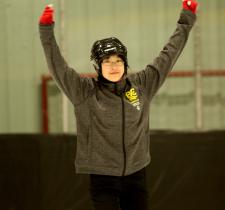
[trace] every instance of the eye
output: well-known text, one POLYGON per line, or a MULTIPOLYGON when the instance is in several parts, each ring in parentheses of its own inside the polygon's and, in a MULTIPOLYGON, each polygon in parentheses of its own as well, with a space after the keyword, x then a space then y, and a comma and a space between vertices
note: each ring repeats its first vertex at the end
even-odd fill
POLYGON ((120 65, 123 64, 123 60, 117 60, 116 63, 120 65))

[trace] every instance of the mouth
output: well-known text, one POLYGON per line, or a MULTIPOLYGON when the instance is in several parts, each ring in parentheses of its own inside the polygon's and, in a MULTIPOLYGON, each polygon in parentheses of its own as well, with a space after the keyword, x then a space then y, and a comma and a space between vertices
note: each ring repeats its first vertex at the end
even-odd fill
POLYGON ((111 75, 119 74, 119 72, 110 72, 111 75))

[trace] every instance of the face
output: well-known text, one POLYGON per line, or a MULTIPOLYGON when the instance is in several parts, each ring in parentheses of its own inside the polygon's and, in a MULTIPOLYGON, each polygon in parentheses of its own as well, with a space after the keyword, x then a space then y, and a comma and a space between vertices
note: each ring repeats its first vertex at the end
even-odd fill
POLYGON ((112 82, 116 82, 120 80, 122 78, 125 69, 123 60, 117 55, 112 55, 104 59, 103 60, 101 64, 102 70, 102 74, 104 78, 112 82))

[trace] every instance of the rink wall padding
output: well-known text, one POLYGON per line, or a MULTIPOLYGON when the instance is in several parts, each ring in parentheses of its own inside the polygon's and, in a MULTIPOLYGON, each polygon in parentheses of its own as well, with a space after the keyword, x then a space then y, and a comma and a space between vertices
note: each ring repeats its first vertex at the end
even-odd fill
MULTIPOLYGON (((90 199, 88 192, 88 175, 79 175, 75 174, 74 160, 76 148, 76 135, 70 135, 12 134, 8 135, 0 135, 0 210, 92 210, 90 199)), ((150 193, 150 210, 198 210, 202 209, 207 210, 218 210, 225 209, 225 131, 191 132, 163 131, 151 131, 151 142, 150 147, 152 160, 150 165, 147 167, 148 173, 148 186, 150 193)))

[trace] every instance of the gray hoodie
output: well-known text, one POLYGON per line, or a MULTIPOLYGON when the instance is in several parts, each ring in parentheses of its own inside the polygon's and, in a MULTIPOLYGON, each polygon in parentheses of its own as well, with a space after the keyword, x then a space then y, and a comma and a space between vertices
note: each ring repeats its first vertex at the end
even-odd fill
POLYGON ((126 76, 120 81, 116 83, 105 82, 104 80, 93 78, 83 78, 73 69, 69 67, 63 58, 57 45, 54 35, 54 24, 48 26, 44 25, 39 26, 41 39, 50 72, 58 86, 67 96, 74 106, 77 124, 77 147, 75 163, 77 173, 98 174, 104 175, 123 176, 131 174, 147 166, 150 162, 149 114, 150 102, 174 65, 185 45, 192 27, 196 19, 196 15, 191 12, 186 10, 182 10, 176 29, 163 49, 151 64, 148 64, 145 69, 134 74, 126 76))

